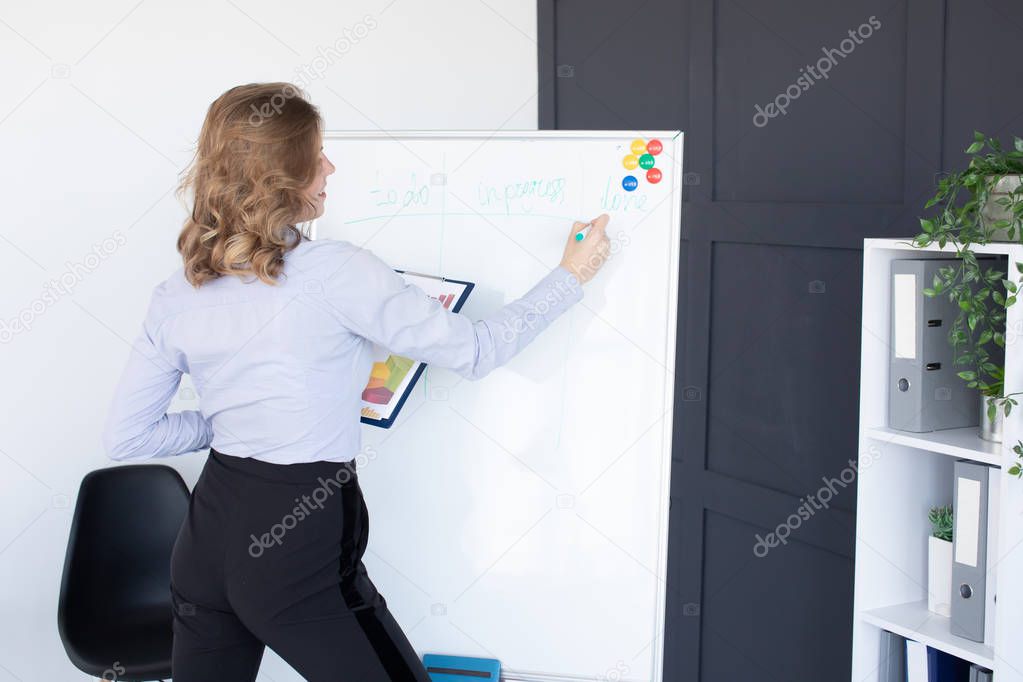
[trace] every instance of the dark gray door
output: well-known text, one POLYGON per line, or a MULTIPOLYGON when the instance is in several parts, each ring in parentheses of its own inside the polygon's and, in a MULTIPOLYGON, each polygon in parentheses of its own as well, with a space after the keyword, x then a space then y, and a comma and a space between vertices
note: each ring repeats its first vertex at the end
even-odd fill
POLYGON ((665 679, 704 682, 850 680, 852 606, 857 428, 862 246, 864 236, 912 236, 937 172, 960 165, 974 129, 997 135, 1023 134, 1023 62, 1015 54, 1023 33, 1023 5, 1016 0, 918 0, 849 2, 845 0, 541 0, 539 6, 541 127, 568 129, 681 129, 686 132, 684 209, 670 537, 665 679))

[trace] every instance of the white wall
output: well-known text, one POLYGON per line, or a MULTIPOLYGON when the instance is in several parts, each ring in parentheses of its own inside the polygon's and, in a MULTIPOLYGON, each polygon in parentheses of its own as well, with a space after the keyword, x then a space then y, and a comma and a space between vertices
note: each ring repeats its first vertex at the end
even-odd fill
MULTIPOLYGON (((536 129, 537 123, 535 0, 479 0, 282 3, 265 0, 104 0, 97 2, 16 3, 0 1, 0 60, 5 84, 0 90, 0 378, 0 415, 0 680, 85 679, 67 660, 56 630, 57 597, 68 531, 79 483, 87 471, 112 465, 101 451, 100 434, 106 408, 153 287, 179 264, 174 244, 186 211, 171 191, 190 154, 208 104, 228 87, 250 81, 290 80, 305 85, 331 129, 536 129), (59 292, 51 281, 67 283, 59 292)), ((259 679, 280 682, 301 678, 269 651, 259 679)), ((205 457, 195 454, 169 460, 193 486, 205 457)), ((196 407, 196 399, 182 389, 176 405, 196 407)), ((357 159, 333 159, 335 164, 358 163, 357 159)))

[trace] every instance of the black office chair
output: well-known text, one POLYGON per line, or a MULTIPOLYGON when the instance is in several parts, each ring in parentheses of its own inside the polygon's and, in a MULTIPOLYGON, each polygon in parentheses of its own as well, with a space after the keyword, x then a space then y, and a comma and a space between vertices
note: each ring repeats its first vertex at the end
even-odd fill
POLYGON ((58 625, 60 636, 71 662, 83 672, 103 679, 133 682, 160 680, 171 677, 172 609, 170 590, 170 560, 172 549, 188 507, 189 490, 176 470, 164 465, 124 465, 89 472, 81 483, 69 538, 59 598, 58 625))

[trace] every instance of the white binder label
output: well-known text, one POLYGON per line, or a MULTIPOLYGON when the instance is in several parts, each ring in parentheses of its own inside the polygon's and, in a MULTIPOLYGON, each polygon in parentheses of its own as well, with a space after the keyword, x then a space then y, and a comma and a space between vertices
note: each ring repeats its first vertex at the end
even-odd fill
POLYGON ((976 480, 960 477, 957 481, 957 493, 956 500, 959 506, 954 510, 955 516, 955 532, 954 536, 955 556, 955 562, 973 567, 977 567, 978 555, 980 512, 980 501, 981 483, 976 480))
POLYGON ((916 359, 916 307, 917 299, 916 274, 895 274, 893 285, 894 322, 894 350, 896 358, 916 359))

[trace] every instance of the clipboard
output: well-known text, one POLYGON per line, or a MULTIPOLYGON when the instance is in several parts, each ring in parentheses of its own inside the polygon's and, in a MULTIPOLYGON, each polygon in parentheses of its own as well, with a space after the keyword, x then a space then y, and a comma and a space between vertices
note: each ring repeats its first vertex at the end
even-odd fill
MULTIPOLYGON (((361 423, 387 429, 392 426, 406 401, 426 367, 426 363, 390 353, 380 346, 375 346, 375 355, 369 381, 362 392, 361 423)), ((439 301, 445 308, 455 313, 459 312, 474 287, 475 283, 395 269, 409 283, 420 287, 429 297, 439 301)))

